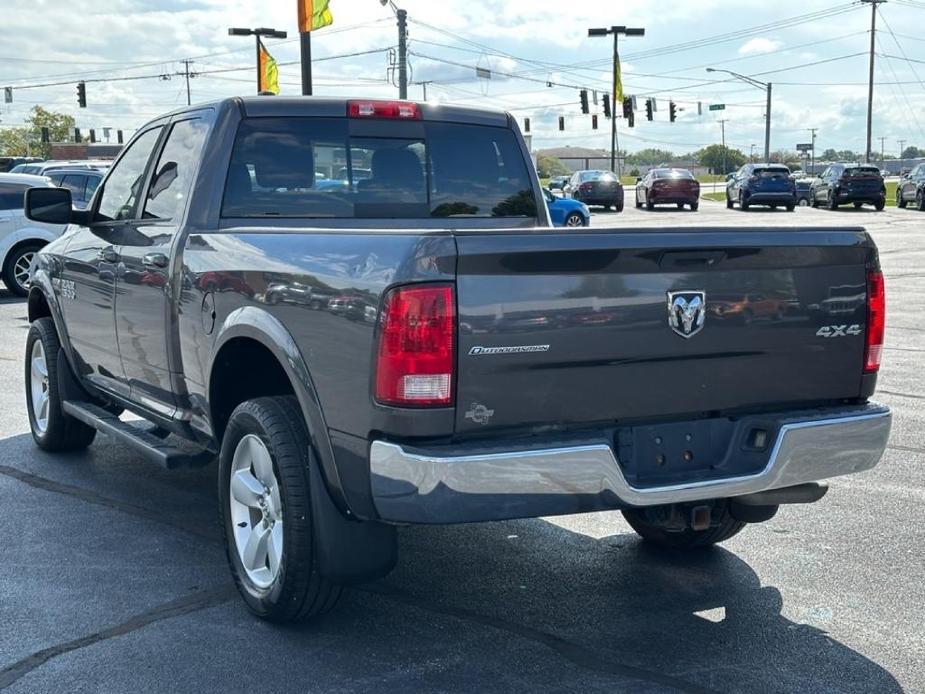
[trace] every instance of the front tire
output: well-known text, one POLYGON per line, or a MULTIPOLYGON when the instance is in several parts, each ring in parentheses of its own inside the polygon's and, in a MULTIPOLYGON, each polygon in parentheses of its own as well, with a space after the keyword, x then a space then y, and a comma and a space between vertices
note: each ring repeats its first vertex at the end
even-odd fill
POLYGON ((320 575, 313 539, 313 520, 308 466, 317 464, 312 453, 312 445, 295 396, 277 396, 250 400, 239 405, 231 415, 223 439, 219 462, 219 496, 226 551, 233 578, 248 608, 257 616, 272 622, 294 622, 317 617, 329 611, 340 597, 341 588, 320 575))
POLYGON ((613 206, 615 211, 615 212, 619 213, 623 211, 624 207, 624 202, 620 201, 613 206))
POLYGON ((585 226, 585 221, 583 216, 576 212, 572 212, 574 213, 569 214, 565 221, 565 227, 581 227, 585 226))
POLYGON ((837 197, 834 192, 830 191, 827 198, 827 210, 834 211, 838 209, 837 197))
POLYGON ((746 523, 733 518, 726 504, 721 512, 719 523, 705 530, 695 530, 688 528, 682 531, 669 531, 645 521, 644 509, 628 509, 622 511, 623 516, 636 533, 646 542, 665 548, 676 549, 693 549, 707 547, 727 540, 737 534, 745 527, 746 523))
POLYGON ((896 204, 899 209, 905 209, 907 205, 907 202, 902 194, 901 189, 897 188, 896 199, 896 204))
POLYGON ((30 328, 26 341, 25 384, 27 407, 32 435, 37 447, 50 452, 64 452, 82 450, 91 444, 97 434, 95 429, 68 415, 62 410, 61 382, 58 370, 58 357, 60 350, 60 343, 53 320, 46 316, 35 321, 30 328))
POLYGON ((925 211, 925 194, 921 189, 917 192, 916 199, 916 206, 919 211, 925 211))
POLYGON ((733 200, 729 196, 727 192, 726 201, 726 208, 728 209, 732 209, 734 208, 734 204, 733 200))
POLYGON ((9 291, 16 296, 25 297, 28 293, 29 286, 28 281, 30 267, 35 254, 46 244, 39 242, 29 242, 16 247, 8 256, 2 270, 2 276, 4 283, 9 291))

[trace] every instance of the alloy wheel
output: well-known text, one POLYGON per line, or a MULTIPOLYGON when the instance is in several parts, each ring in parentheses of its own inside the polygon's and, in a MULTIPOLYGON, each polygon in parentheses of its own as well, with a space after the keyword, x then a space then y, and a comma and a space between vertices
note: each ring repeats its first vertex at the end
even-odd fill
POLYGON ((230 478, 230 513, 236 550, 249 579, 259 588, 267 588, 273 583, 279 574, 283 550, 283 513, 279 483, 275 474, 272 458, 266 444, 256 435, 248 434, 239 441, 234 453, 230 478))
POLYGON ((33 343, 30 356, 30 381, 32 412, 36 428, 43 434, 47 431, 50 400, 48 373, 44 348, 41 340, 37 339, 33 343))
POLYGON ((14 265, 13 274, 15 281, 24 289, 28 288, 29 282, 29 272, 35 255, 35 251, 27 251, 18 257, 14 265))

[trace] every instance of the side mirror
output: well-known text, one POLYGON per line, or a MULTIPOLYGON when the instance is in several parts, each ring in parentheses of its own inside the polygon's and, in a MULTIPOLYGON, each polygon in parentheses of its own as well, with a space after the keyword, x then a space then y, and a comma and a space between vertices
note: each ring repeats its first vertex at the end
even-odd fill
POLYGON ((636 177, 636 182, 637 184, 642 182, 642 177, 636 177))
POLYGON ((544 188, 543 190, 544 196, 548 204, 549 203, 554 203, 556 200, 556 198, 552 192, 548 189, 544 188))
POLYGON ((726 181, 730 181, 734 179, 735 178, 735 174, 733 173, 730 173, 726 174, 726 181))
POLYGON ((25 192, 24 201, 24 213, 27 218, 33 221, 56 225, 65 225, 71 222, 72 216, 72 198, 70 189, 51 187, 31 188, 25 192))

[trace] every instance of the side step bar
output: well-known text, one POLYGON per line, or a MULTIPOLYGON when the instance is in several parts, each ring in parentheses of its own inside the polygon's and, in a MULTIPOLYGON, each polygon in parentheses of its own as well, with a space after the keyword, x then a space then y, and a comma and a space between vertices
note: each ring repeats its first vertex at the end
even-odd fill
POLYGON ((143 430, 122 421, 116 416, 99 406, 89 402, 68 400, 61 403, 65 413, 130 447, 148 459, 168 469, 203 466, 208 464, 216 457, 209 450, 189 451, 170 445, 167 441, 151 432, 143 430))

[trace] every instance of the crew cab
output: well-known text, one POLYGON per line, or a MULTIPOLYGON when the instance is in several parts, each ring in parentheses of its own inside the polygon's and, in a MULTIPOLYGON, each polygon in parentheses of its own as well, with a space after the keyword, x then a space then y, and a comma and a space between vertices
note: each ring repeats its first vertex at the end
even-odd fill
POLYGON ((890 430, 890 410, 872 401, 883 343, 885 299, 876 246, 859 228, 553 229, 528 151, 513 118, 504 112, 400 101, 251 97, 185 108, 142 126, 109 171, 85 212, 73 210, 68 189, 38 188, 26 193, 26 212, 32 219, 69 224, 66 234, 36 255, 31 277, 25 369, 27 406, 34 441, 48 452, 86 449, 99 430, 163 466, 210 465, 214 460, 229 565, 242 597, 255 614, 275 622, 311 618, 332 608, 343 586, 384 576, 396 562, 396 527, 405 524, 448 524, 619 509, 645 541, 684 549, 716 543, 774 515, 780 505, 818 501, 826 479, 873 468, 882 456, 890 430), (727 306, 774 302, 752 320, 710 309, 714 294, 727 306), (347 186, 317 188, 316 171, 345 167, 347 186), (860 297, 829 313, 832 296, 860 297), (125 411, 141 417, 147 427, 120 417, 125 411))

